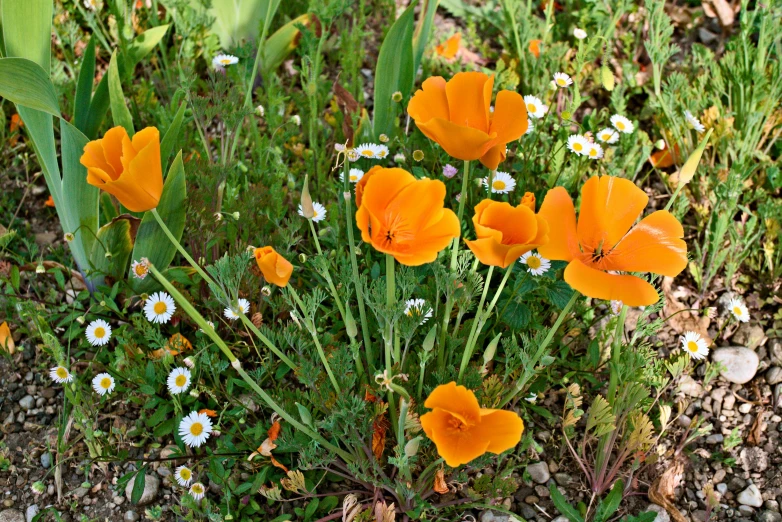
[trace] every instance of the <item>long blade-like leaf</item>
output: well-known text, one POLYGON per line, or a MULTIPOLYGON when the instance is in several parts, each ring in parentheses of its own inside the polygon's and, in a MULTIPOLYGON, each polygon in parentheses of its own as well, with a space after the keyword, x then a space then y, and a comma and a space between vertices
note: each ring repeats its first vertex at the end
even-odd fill
POLYGON ((23 58, 9 57, 11 58, 0 58, 0 95, 14 103, 59 117, 60 113, 57 96, 48 74, 36 62, 23 58))
POLYGON ((75 97, 73 122, 76 128, 85 133, 87 124, 92 96, 92 90, 95 72, 95 38, 90 40, 83 54, 82 65, 79 74, 75 97))
POLYGON ((125 128, 129 136, 133 136, 135 133, 131 114, 126 104, 121 84, 116 49, 111 58, 108 73, 108 86, 111 110, 114 124, 125 128))

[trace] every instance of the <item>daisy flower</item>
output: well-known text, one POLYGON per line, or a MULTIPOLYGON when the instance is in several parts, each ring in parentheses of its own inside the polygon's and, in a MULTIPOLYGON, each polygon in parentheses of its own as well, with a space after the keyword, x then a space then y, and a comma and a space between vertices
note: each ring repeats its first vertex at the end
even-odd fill
MULTIPOLYGON (((313 206, 314 214, 312 218, 313 222, 319 222, 325 219, 327 212, 326 208, 318 202, 313 202, 313 206)), ((304 217, 303 209, 301 205, 299 205, 298 210, 298 214, 303 217, 304 217)))
MULTIPOLYGON (((511 192, 515 189, 516 183, 509 173, 500 171, 495 171, 491 177, 492 178, 491 185, 491 189, 492 193, 503 194, 511 192)), ((488 187, 489 177, 483 178, 483 185, 488 187)))
POLYGON ((623 302, 619 300, 611 300, 610 302, 610 306, 611 312, 614 316, 618 316, 621 312, 621 310, 623 306, 623 302))
POLYGON ((523 97, 523 99, 528 112, 529 116, 536 119, 541 118, 545 115, 548 110, 548 106, 547 106, 538 98, 534 96, 528 95, 523 97))
POLYGON ((410 317, 414 317, 416 316, 421 317, 420 325, 426 323, 428 319, 432 317, 432 310, 430 307, 426 307, 426 303, 424 299, 411 299, 406 301, 406 307, 404 313, 410 317))
POLYGON ((69 383, 73 381, 73 376, 65 367, 61 366, 57 366, 50 369, 49 375, 51 379, 55 382, 60 384, 65 383, 69 383))
POLYGON ((372 143, 364 143, 354 148, 362 157, 372 159, 376 159, 380 157, 379 155, 381 152, 381 145, 376 144, 372 143))
POLYGON ((377 149, 376 156, 379 159, 384 159, 389 154, 389 150, 387 146, 385 145, 376 145, 377 149))
POLYGON ((92 386, 95 392, 102 396, 112 392, 115 387, 115 383, 114 379, 110 374, 106 373, 100 373, 95 376, 92 380, 92 386))
POLYGON ((528 126, 526 130, 523 135, 528 135, 532 133, 535 129, 535 127, 534 122, 530 119, 528 119, 528 126))
POLYGON ((195 483, 189 488, 189 493, 193 498, 194 500, 199 501, 204 498, 205 494, 205 487, 200 483, 195 483))
POLYGON ((586 153, 586 156, 593 160, 599 159, 603 157, 604 152, 602 148, 599 144, 595 143, 590 143, 586 153))
POLYGON ((619 137, 618 133, 613 129, 607 127, 601 130, 597 133, 597 137, 599 141, 604 142, 602 143, 612 144, 618 141, 619 137))
POLYGON ((699 119, 693 115, 690 111, 684 111, 684 116, 686 121, 689 128, 695 130, 699 133, 703 133, 705 130, 705 126, 701 123, 699 119))
POLYGON ((573 31, 573 34, 577 39, 582 40, 586 38, 588 36, 585 30, 576 27, 573 31))
POLYGON ((181 420, 179 427, 179 434, 185 444, 190 447, 199 447, 204 444, 209 437, 212 431, 212 424, 210 418, 204 413, 193 411, 181 420))
POLYGON ((684 335, 680 337, 682 349, 688 353, 692 359, 698 360, 703 359, 708 355, 709 351, 706 341, 697 333, 692 331, 688 331, 684 335))
POLYGON ((443 168, 442 172, 444 177, 448 178, 452 178, 458 173, 458 169, 450 164, 446 164, 443 168))
POLYGON ((297 114, 293 115, 292 115, 290 119, 295 125, 300 126, 302 121, 301 118, 301 116, 297 114))
POLYGON ((537 253, 527 252, 520 257, 519 262, 527 266, 527 271, 534 276, 539 276, 547 272, 551 266, 551 262, 537 253))
POLYGON ((402 163, 404 162, 406 158, 404 154, 402 153, 398 153, 394 155, 394 158, 393 158, 396 163, 402 163))
POLYGON ((728 305, 729 309, 733 315, 738 321, 743 322, 748 322, 750 317, 748 310, 746 306, 740 298, 733 298, 728 305))
POLYGON ((567 73, 558 72, 553 75, 554 81, 557 86, 562 88, 566 88, 573 84, 573 80, 567 73))
POLYGON ((150 264, 148 258, 143 258, 139 261, 134 260, 131 266, 131 270, 133 277, 142 280, 148 275, 149 269, 150 264))
POLYGON ((167 385, 170 393, 175 394, 179 394, 185 392, 190 385, 191 381, 191 372, 186 368, 174 368, 170 373, 167 379, 167 385))
POLYGON ((362 157, 360 153, 355 149, 351 149, 346 152, 346 157, 347 157, 349 161, 353 162, 357 161, 362 157))
POLYGON ((634 130, 634 125, 630 120, 625 117, 621 115, 616 114, 610 117, 611 124, 620 132, 627 134, 631 134, 634 130))
POLYGON ((170 320, 176 309, 175 302, 171 296, 164 292, 156 292, 148 298, 144 306, 144 312, 148 320, 155 323, 164 324, 170 320))
MULTIPOLYGON (((249 311, 250 307, 250 304, 248 300, 240 297, 237 301, 238 307, 242 314, 246 315, 249 311)), ((227 319, 234 320, 238 319, 240 316, 237 310, 232 307, 228 307, 224 309, 224 314, 227 319)))
POLYGON ((238 63, 239 59, 235 56, 226 54, 219 54, 214 57, 212 61, 212 65, 217 68, 222 68, 229 65, 233 65, 238 63))
POLYGON ((95 11, 97 8, 97 0, 84 0, 83 3, 84 7, 91 10, 95 11))
POLYGON ((587 138, 580 134, 578 135, 572 135, 568 138, 567 145, 568 149, 577 154, 582 155, 586 155, 591 145, 587 138))
POLYGON ((91 322, 86 328, 85 335, 89 343, 94 346, 102 346, 108 343, 111 337, 112 330, 110 326, 105 320, 98 319, 91 322))
MULTIPOLYGON (((361 169, 355 168, 351 168, 349 171, 349 182, 356 183, 362 179, 364 173, 361 169)), ((344 171, 340 173, 340 181, 344 183, 344 171)))
POLYGON ((185 487, 189 486, 192 480, 192 471, 187 466, 183 465, 176 468, 174 475, 176 482, 181 486, 185 487))

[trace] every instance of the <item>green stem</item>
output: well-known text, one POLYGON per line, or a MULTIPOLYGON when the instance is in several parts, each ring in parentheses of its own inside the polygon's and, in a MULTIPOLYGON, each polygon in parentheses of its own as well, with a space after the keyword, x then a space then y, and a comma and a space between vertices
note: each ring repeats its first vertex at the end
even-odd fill
MULTIPOLYGON (((386 373, 389 380, 393 379, 393 364, 392 360, 393 340, 393 326, 392 322, 393 316, 392 309, 396 303, 395 288, 395 267, 394 258, 391 254, 386 254, 386 295, 387 313, 391 315, 386 318, 386 323, 384 329, 384 339, 385 357, 386 373)), ((391 418, 392 426, 396 424, 396 413, 394 396, 392 391, 389 391, 389 414, 391 418)))
POLYGON ((618 318, 612 343, 612 351, 610 365, 609 387, 607 396, 610 403, 614 404, 616 392, 618 385, 618 363, 619 363, 621 347, 627 310, 627 306, 623 304, 618 318))
MULTIPOLYGON (((545 351, 545 350, 552 341, 555 335, 568 315, 577 298, 580 294, 574 291, 573 295, 557 318, 557 319, 538 349, 534 358, 531 364, 535 365, 545 351)), ((526 384, 526 380, 519 380, 513 390, 507 394, 498 407, 499 408, 503 407, 516 397, 517 394, 521 392, 526 384)))
POLYGON ((308 219, 309 224, 310 228, 316 247, 316 249, 319 255, 322 255, 322 251, 317 234, 315 229, 314 224, 312 219, 308 219))
POLYGON ((217 286, 211 277, 199 266, 182 246, 181 244, 174 236, 165 224, 155 208, 150 210, 150 211, 157 221, 159 225, 171 242, 181 254, 201 276, 207 283, 212 285, 217 286))
POLYGON ((289 368, 295 372, 298 369, 294 363, 280 350, 245 316, 242 312, 239 316, 245 326, 251 330, 259 340, 285 363, 289 368))
POLYGON ((197 323, 206 335, 210 337, 232 364, 242 378, 264 401, 268 406, 294 427, 303 432, 320 444, 337 454, 344 460, 349 463, 353 462, 353 457, 342 449, 332 444, 317 433, 302 424, 294 417, 286 412, 241 368, 240 363, 225 343, 208 323, 189 302, 152 264, 149 269, 155 277, 191 319, 197 323))

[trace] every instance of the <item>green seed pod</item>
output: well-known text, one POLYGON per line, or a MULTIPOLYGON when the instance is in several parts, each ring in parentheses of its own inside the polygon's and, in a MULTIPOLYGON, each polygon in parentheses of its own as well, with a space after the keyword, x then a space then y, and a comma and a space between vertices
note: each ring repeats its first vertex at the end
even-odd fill
POLYGON ((421 437, 419 436, 412 439, 406 443, 404 450, 405 454, 408 458, 412 457, 416 455, 418 451, 421 437))
POLYGON ((308 426, 313 427, 311 414, 307 408, 296 401, 296 405, 303 423, 308 426))
POLYGON ((488 364, 492 360, 494 356, 502 334, 498 334, 489 344, 484 352, 483 357, 484 365, 488 364))
POLYGON ((351 339, 355 339, 357 335, 357 325, 349 305, 349 303, 345 303, 345 323, 346 331, 348 335, 351 339))
POLYGON ((425 352, 429 352, 433 349, 436 337, 436 326, 433 326, 428 333, 423 342, 422 348, 425 352))
POLYGON ((613 91, 615 84, 615 79, 613 73, 609 67, 605 63, 601 68, 601 81, 605 89, 609 91, 613 91))

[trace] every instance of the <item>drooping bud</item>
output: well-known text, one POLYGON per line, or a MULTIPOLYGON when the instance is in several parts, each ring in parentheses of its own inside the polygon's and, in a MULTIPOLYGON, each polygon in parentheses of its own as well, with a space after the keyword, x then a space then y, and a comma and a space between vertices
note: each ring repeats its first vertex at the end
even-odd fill
POLYGON ((346 332, 351 339, 355 339, 357 335, 357 327, 355 319, 350 308, 349 303, 345 303, 345 322, 346 332))
POLYGON ((679 185, 682 186, 690 182, 694 176, 696 170, 698 166, 706 145, 713 130, 711 127, 707 132, 696 149, 689 157, 679 172, 679 185))
POLYGON ((488 364, 488 363, 492 361, 494 356, 502 334, 497 334, 492 340, 489 344, 484 352, 483 356, 484 366, 488 364))
POLYGON ((313 206, 313 202, 309 191, 308 184, 308 175, 305 175, 304 185, 302 190, 301 197, 301 203, 302 215, 307 219, 312 219, 315 215, 315 211, 313 206))

